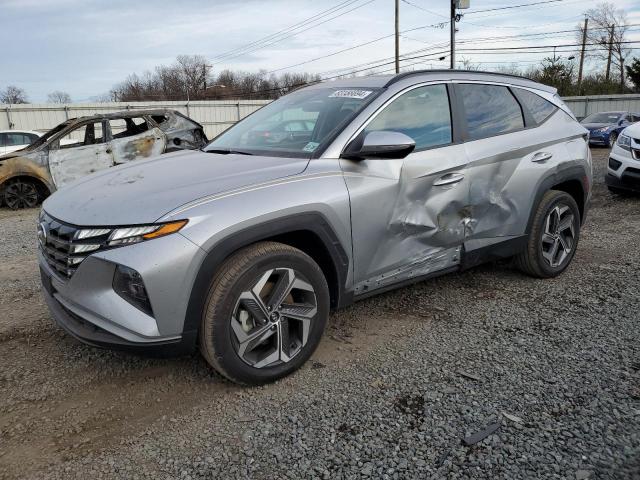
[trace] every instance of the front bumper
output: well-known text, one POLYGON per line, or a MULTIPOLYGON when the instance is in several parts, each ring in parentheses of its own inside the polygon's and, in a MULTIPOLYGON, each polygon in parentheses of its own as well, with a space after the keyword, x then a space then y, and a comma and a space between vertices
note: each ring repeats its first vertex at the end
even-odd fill
POLYGON ((145 350, 158 349, 178 352, 194 350, 197 331, 183 332, 186 310, 195 272, 201 263, 204 252, 179 233, 140 243, 98 252, 84 259, 70 279, 61 277, 47 262, 41 251, 38 255, 44 295, 52 315, 57 323, 73 336, 86 343, 97 346, 129 350, 145 350), (143 278, 153 310, 153 316, 148 315, 128 302, 115 292, 112 286, 115 269, 118 264, 135 269, 143 278))
MULTIPOLYGON (((608 163, 607 173, 605 177, 605 182, 608 186, 630 191, 640 192, 640 161, 632 156, 631 152, 623 149, 616 144, 610 154, 610 159, 608 163)), ((634 142, 633 148, 637 148, 634 142)))
MULTIPOLYGON (((178 338, 151 342, 141 343, 130 341, 118 336, 91 323, 67 308, 55 297, 55 291, 43 287, 43 295, 54 321, 69 334, 83 343, 96 347, 143 353, 160 353, 168 355, 178 355, 190 353, 195 349, 196 339, 195 332, 178 338)), ((41 273, 43 286, 51 282, 41 267, 41 273)))

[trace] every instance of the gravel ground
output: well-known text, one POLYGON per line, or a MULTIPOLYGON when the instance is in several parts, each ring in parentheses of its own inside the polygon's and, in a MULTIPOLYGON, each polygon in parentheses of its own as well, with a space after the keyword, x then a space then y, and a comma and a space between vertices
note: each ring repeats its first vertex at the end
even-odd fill
POLYGON ((4 287, 0 293, 0 478, 429 478, 612 478, 640 478, 640 276, 640 199, 611 196, 602 185, 606 149, 593 150, 596 167, 595 197, 576 258, 567 272, 557 279, 541 281, 525 277, 503 262, 432 280, 367 300, 331 316, 329 330, 313 359, 293 376, 268 386, 250 389, 231 385, 212 373, 198 356, 176 359, 152 359, 93 349, 77 343, 52 325, 39 294, 33 230, 36 212, 0 212, 0 278, 4 287), (468 447, 462 440, 491 426, 496 432, 468 447))

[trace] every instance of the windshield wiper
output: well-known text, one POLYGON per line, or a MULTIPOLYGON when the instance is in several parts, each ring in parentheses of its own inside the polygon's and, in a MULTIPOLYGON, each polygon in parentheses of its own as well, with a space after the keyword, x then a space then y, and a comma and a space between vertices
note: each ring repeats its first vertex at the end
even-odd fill
POLYGON ((254 154, 249 152, 239 150, 222 148, 218 148, 214 149, 209 149, 204 151, 207 153, 211 153, 224 154, 224 155, 229 154, 252 155, 254 154))

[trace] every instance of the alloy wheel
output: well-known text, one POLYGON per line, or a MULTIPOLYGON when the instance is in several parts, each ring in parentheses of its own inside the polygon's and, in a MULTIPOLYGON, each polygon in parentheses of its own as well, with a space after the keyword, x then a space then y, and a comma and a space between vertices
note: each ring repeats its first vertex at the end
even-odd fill
POLYGON ((250 289, 241 293, 234 308, 231 320, 233 346, 238 356, 246 363, 255 368, 271 367, 288 362, 301 352, 308 340, 311 324, 317 312, 317 301, 315 291, 309 282, 298 272, 289 268, 275 268, 263 272, 250 289))
POLYGON ((574 225, 575 219, 574 215, 570 207, 566 204, 560 203, 553 207, 546 217, 541 241, 542 245, 542 255, 549 265, 554 268, 561 266, 566 259, 570 256, 575 244, 575 229, 574 225))
POLYGON ((19 180, 10 184, 5 187, 4 198, 5 202, 9 208, 16 210, 22 208, 32 208, 36 206, 38 201, 38 193, 34 183, 19 181, 19 180))

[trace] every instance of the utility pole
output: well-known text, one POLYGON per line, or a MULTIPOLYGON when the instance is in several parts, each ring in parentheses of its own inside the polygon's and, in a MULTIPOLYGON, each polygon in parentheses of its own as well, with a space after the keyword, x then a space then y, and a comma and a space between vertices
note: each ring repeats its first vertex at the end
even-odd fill
POLYGON ((583 72, 583 67, 585 51, 588 23, 588 17, 585 17, 583 30, 582 43, 581 54, 580 59, 578 76, 577 85, 578 95, 581 95, 581 87, 583 72))
POLYGON ((612 55, 612 49, 615 25, 611 25, 611 29, 610 33, 608 51, 608 57, 606 71, 606 80, 609 81, 610 77, 610 70, 612 55))
POLYGON ((400 49, 399 42, 399 4, 400 0, 395 0, 395 73, 398 74, 400 69, 399 60, 399 53, 400 49))
POLYGON ((450 0, 450 68, 455 70, 455 41, 456 19, 456 0, 450 0))
POLYGON ((456 24, 462 17, 462 15, 457 13, 457 9, 466 9, 470 8, 470 0, 450 0, 450 68, 455 70, 455 42, 456 24))

